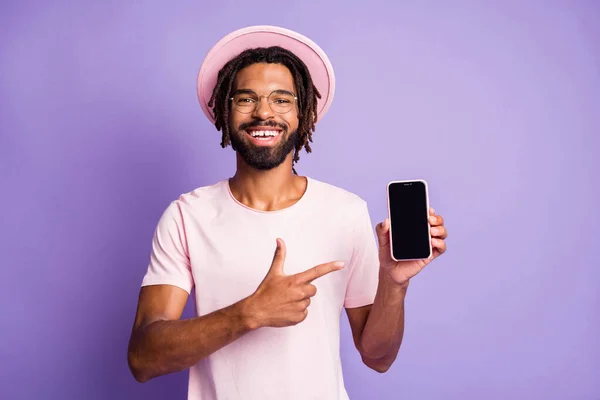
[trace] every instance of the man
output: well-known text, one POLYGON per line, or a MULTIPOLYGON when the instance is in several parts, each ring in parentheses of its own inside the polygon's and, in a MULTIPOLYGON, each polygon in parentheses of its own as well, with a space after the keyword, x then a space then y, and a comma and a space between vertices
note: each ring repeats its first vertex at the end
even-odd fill
POLYGON ((339 352, 339 317, 345 307, 356 346, 366 366, 384 373, 396 358, 403 335, 405 297, 410 279, 445 250, 446 231, 441 218, 430 209, 433 256, 427 260, 394 262, 390 256, 388 219, 377 226, 379 248, 375 240, 366 203, 359 197, 341 189, 295 173, 293 168, 303 147, 308 153, 317 118, 323 116, 333 97, 334 77, 330 62, 318 46, 305 37, 285 29, 261 26, 242 29, 223 38, 208 54, 198 76, 199 100, 207 116, 222 133, 222 147, 231 144, 236 153, 237 169, 234 177, 193 191, 172 202, 161 217, 154 236, 150 264, 144 278, 128 353, 129 366, 140 383, 158 376, 190 368, 188 399, 349 399, 344 387, 339 352), (181 313, 193 287, 198 317, 180 321, 181 313))

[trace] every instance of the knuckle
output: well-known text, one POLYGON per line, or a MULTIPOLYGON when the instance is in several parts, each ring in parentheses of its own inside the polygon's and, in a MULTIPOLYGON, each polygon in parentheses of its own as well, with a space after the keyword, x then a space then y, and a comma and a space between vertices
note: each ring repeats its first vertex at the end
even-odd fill
POLYGON ((286 278, 285 281, 285 286, 287 289, 291 289, 297 285, 296 280, 293 278, 286 278))
POLYGON ((297 324, 305 320, 307 314, 306 310, 304 311, 303 311, 296 313, 292 319, 292 323, 295 324, 297 324))
POLYGON ((303 313, 300 314, 300 318, 299 318, 298 322, 301 322, 305 320, 308 314, 308 309, 305 309, 303 313))
POLYGON ((300 311, 304 311, 308 306, 308 304, 305 299, 298 302, 298 310, 300 311))
POLYGON ((319 266, 314 266, 312 270, 313 276, 319 276, 321 272, 321 267, 319 266))

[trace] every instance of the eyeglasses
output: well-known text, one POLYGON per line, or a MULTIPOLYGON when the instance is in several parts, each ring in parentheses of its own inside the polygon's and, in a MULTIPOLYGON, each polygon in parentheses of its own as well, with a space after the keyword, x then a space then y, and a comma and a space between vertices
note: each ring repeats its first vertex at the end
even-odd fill
POLYGON ((283 114, 289 112, 294 106, 297 98, 293 93, 282 90, 276 90, 272 92, 267 96, 258 96, 253 90, 240 90, 233 95, 230 99, 236 111, 246 114, 249 114, 255 111, 262 97, 266 97, 269 105, 272 111, 279 114, 283 114))

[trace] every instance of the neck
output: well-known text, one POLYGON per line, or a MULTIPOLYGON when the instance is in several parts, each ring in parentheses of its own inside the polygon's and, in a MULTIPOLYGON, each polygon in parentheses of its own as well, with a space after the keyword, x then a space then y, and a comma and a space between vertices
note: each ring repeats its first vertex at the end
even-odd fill
POLYGON ((303 195, 306 189, 307 182, 306 178, 294 175, 292 171, 292 163, 293 151, 280 166, 269 170, 258 170, 251 167, 237 153, 237 169, 235 174, 229 181, 230 188, 232 193, 237 200, 248 207, 262 211, 274 211, 289 207, 298 201, 303 195))

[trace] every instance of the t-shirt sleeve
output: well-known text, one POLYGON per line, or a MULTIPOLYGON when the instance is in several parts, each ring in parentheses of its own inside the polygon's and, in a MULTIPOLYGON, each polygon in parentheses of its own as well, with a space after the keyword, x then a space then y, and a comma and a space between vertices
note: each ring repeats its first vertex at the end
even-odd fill
POLYGON ((378 285, 379 275, 379 265, 378 246, 369 214, 366 202, 363 202, 353 226, 353 234, 351 238, 353 249, 352 257, 350 261, 350 274, 347 286, 344 304, 344 308, 353 308, 373 304, 378 285))
POLYGON ((165 284, 177 286, 190 293, 194 285, 190 264, 185 229, 181 210, 176 202, 172 202, 163 213, 156 227, 152 241, 152 246, 149 265, 142 282, 142 286, 165 284))

